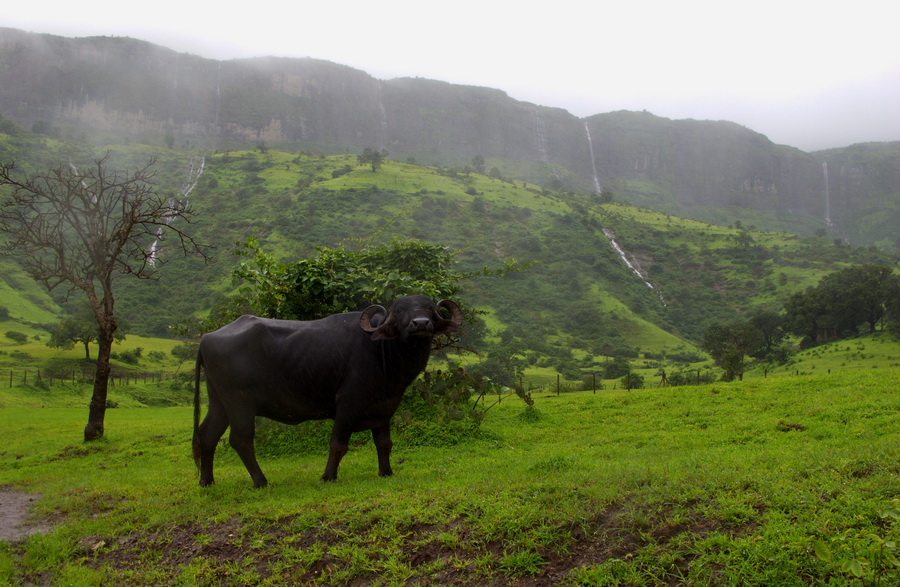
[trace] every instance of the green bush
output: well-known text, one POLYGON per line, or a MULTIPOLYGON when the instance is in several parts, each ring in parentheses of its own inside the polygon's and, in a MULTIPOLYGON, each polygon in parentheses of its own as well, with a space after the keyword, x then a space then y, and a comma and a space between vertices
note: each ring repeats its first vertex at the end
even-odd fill
POLYGON ((139 360, 142 356, 143 349, 140 346, 132 350, 127 350, 120 353, 111 353, 111 358, 119 360, 128 364, 134 365, 138 364, 139 360))
POLYGON ((5 334, 6 336, 14 341, 19 344, 23 344, 28 341, 28 337, 26 334, 16 331, 7 331, 5 334))

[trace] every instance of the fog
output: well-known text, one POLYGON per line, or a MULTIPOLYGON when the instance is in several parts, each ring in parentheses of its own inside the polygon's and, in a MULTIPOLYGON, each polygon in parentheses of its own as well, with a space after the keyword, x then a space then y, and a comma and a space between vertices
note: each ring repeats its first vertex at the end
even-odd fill
POLYGON ((576 0, 561 0, 536 6, 463 0, 452 4, 424 3, 407 0, 379 3, 350 0, 340 3, 259 1, 232 9, 220 4, 160 0, 142 9, 110 0, 84 0, 76 4, 52 0, 35 0, 4 7, 0 25, 65 36, 129 36, 205 57, 227 59, 269 55, 319 58, 361 69, 378 78, 420 77, 500 89, 517 99, 567 110, 580 117, 618 110, 645 110, 669 118, 730 120, 767 135, 773 141, 809 151, 861 142, 900 140, 900 51, 896 50, 895 28, 900 8, 891 2, 864 0, 841 6, 794 0, 764 0, 743 4, 690 0, 678 3, 656 0, 612 6, 587 6, 576 0))

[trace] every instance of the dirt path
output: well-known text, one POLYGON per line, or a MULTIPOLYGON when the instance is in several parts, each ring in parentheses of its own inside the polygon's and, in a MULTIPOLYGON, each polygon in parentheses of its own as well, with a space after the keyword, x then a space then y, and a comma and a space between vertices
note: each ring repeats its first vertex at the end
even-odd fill
POLYGON ((38 533, 48 531, 47 525, 27 525, 23 523, 30 513, 31 503, 40 498, 40 495, 34 495, 10 489, 0 488, 0 541, 15 542, 23 540, 29 536, 38 533))

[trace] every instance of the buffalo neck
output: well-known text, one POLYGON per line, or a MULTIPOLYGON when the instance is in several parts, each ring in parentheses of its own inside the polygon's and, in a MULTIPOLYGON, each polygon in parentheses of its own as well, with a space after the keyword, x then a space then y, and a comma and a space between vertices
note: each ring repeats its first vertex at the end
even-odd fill
POLYGON ((408 379, 407 385, 424 370, 427 365, 431 350, 431 337, 409 337, 405 339, 399 339, 379 341, 382 360, 382 367, 385 372, 392 371, 404 379, 408 379))

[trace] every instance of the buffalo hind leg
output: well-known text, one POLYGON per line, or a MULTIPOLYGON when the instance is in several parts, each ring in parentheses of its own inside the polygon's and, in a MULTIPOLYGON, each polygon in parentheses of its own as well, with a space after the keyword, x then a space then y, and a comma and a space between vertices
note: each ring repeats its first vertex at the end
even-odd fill
POLYGON ((217 445, 229 424, 228 418, 221 404, 212 392, 209 396, 210 403, 207 414, 203 421, 199 426, 195 443, 195 450, 199 450, 200 480, 200 486, 208 486, 214 484, 213 466, 215 453, 217 445))
POLYGON ((390 462, 390 455, 393 444, 390 434, 390 423, 379 427, 372 428, 372 436, 377 451, 379 474, 381 476, 392 476, 393 474, 390 462))
POLYGON ((254 448, 255 426, 254 418, 250 417, 248 420, 239 422, 232 421, 229 439, 230 444, 238 454, 251 477, 256 488, 262 488, 267 486, 268 482, 257 461, 254 448))
POLYGON ((324 473, 321 477, 321 481, 335 481, 337 478, 337 473, 338 467, 343 457, 348 451, 349 440, 352 432, 350 427, 342 424, 335 420, 331 436, 329 447, 329 456, 324 473))

